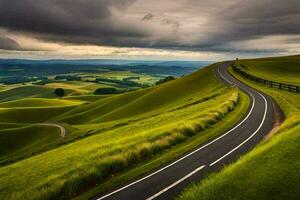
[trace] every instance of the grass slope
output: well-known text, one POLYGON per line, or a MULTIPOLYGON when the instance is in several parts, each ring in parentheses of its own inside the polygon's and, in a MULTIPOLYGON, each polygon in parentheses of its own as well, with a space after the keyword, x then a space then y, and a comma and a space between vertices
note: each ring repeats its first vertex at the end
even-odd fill
POLYGON ((32 126, 28 126, 17 128, 4 129, 0 130, 0 162, 3 163, 9 160, 11 160, 17 157, 19 158, 26 155, 36 152, 36 150, 42 149, 44 145, 49 145, 49 143, 53 143, 60 139, 60 131, 57 127, 36 126, 30 125, 32 126))
POLYGON ((240 60, 239 64, 240 63, 244 65, 249 73, 255 75, 255 76, 264 78, 270 80, 272 80, 289 84, 299 85, 300 87, 300 55, 295 56, 282 57, 274 58, 265 58, 253 60, 240 60))
MULTIPOLYGON (((225 168, 219 173, 212 175, 202 182, 187 189, 178 199, 181 200, 205 199, 209 200, 216 199, 259 199, 263 200, 286 199, 300 199, 300 193, 299 189, 300 181, 300 151, 299 147, 300 137, 300 94, 298 94, 267 87, 262 85, 257 85, 250 81, 236 74, 231 69, 231 71, 237 78, 258 89, 272 96, 278 103, 283 110, 286 117, 285 121, 276 132, 271 135, 269 140, 265 140, 252 151, 244 156, 237 162, 225 168)), ((273 64, 266 67, 262 64, 260 68, 268 69, 265 73, 261 73, 261 77, 266 78, 273 78, 280 77, 280 81, 295 83, 291 80, 300 75, 300 61, 299 57, 282 57, 280 58, 275 58, 252 60, 247 60, 250 72, 255 73, 256 68, 250 69, 250 66, 254 66, 262 61, 266 60, 273 64), (286 69, 282 76, 282 69, 286 69), (281 70, 278 70, 278 66, 281 66, 281 70)))
POLYGON ((29 124, 15 123, 6 123, 0 122, 0 130, 2 130, 12 128, 20 128, 20 127, 28 125, 29 124))
POLYGON ((81 104, 85 103, 84 101, 76 100, 49 99, 43 98, 27 98, 20 100, 8 101, 0 104, 0 121, 3 123, 36 123, 43 122, 68 111, 72 109, 81 104))
POLYGON ((33 107, 25 108, 0 108, 0 121, 3 123, 38 123, 46 121, 58 115, 66 112, 74 108, 74 106, 65 106, 61 107, 41 107, 31 108, 33 107))
POLYGON ((21 99, 27 97, 37 97, 35 96, 42 97, 55 97, 55 95, 53 89, 46 88, 39 86, 22 86, 24 87, 19 87, 8 90, 7 90, 0 92, 0 102, 8 101, 12 100, 16 100, 21 99))
MULTIPOLYGON (((166 154, 164 161, 157 162, 133 173, 130 177, 134 177, 150 170, 169 160, 214 137, 224 131, 219 126, 216 132, 211 127, 221 119, 228 119, 223 124, 222 128, 229 127, 238 120, 236 116, 245 111, 249 104, 246 96, 235 89, 227 88, 214 77, 214 65, 185 77, 159 86, 104 98, 89 104, 82 105, 56 118, 62 121, 77 124, 76 128, 84 132, 91 133, 88 137, 15 163, 0 168, 0 198, 19 199, 44 199, 63 198, 68 199, 79 194, 85 190, 95 187, 95 183, 109 184, 112 177, 131 169, 135 166, 146 162, 150 162, 159 157, 166 154), (164 154, 176 146, 188 141, 195 144, 181 149, 175 153, 164 154), (194 140, 188 140, 191 136, 194 140), (229 112, 236 108, 232 113, 229 112)), ((110 188, 115 185, 110 184, 110 188)))
POLYGON ((65 81, 63 82, 58 82, 50 83, 45 85, 46 88, 52 88, 53 90, 56 88, 63 88, 73 92, 71 92, 72 95, 89 94, 93 93, 97 88, 102 87, 108 87, 108 86, 95 83, 86 82, 80 81, 65 81))
POLYGON ((98 100, 103 99, 109 96, 110 95, 80 95, 76 96, 68 96, 63 99, 72 100, 78 100, 82 101, 93 102, 98 100))
POLYGON ((26 107, 45 107, 54 106, 58 107, 69 106, 73 106, 78 105, 84 103, 83 101, 78 100, 74 100, 56 99, 36 98, 26 98, 26 99, 10 101, 2 103, 0 103, 0 108, 7 108, 26 107))
POLYGON ((216 94, 221 91, 222 87, 224 88, 213 75, 212 68, 207 68, 180 79, 163 84, 162 85, 145 89, 105 98, 88 105, 80 107, 58 118, 61 121, 72 124, 91 123, 96 123, 117 120, 134 117, 141 115, 148 115, 160 113, 171 108, 185 104, 186 102, 199 100, 199 97, 205 97, 210 96, 207 94, 216 94), (208 76, 204 76, 204 74, 209 74, 208 76))
MULTIPOLYGON (((10 89, 2 91, 0 91, 0 102, 4 102, 8 101, 19 100, 23 98, 57 98, 57 97, 54 93, 54 88, 48 88, 43 86, 29 85, 27 86, 23 86, 17 87, 10 89)), ((75 91, 70 89, 65 89, 65 95, 67 96, 75 93, 75 91)))

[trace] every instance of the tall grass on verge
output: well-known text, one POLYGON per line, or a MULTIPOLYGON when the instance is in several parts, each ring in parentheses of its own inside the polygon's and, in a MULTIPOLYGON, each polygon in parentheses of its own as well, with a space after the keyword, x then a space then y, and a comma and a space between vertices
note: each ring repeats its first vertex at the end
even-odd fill
POLYGON ((99 156, 93 160, 93 165, 80 166, 76 167, 76 172, 71 171, 60 177, 51 177, 56 180, 55 185, 51 185, 51 187, 47 187, 47 183, 43 183, 35 186, 34 192, 23 191, 13 194, 12 199, 54 199, 59 198, 68 199, 84 190, 96 185, 109 178, 137 163, 161 153, 175 145, 183 142, 189 138, 197 134, 223 118, 227 113, 233 110, 239 99, 239 93, 237 89, 233 89, 230 97, 214 110, 209 111, 206 115, 191 119, 191 120, 183 122, 177 127, 139 142, 135 142, 125 148, 115 150, 110 156, 103 157, 99 156), (30 193, 30 197, 26 195, 30 193))

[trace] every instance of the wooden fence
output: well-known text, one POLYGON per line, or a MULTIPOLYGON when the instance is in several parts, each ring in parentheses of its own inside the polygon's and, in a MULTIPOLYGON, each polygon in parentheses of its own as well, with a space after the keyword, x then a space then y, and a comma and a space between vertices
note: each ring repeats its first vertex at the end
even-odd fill
MULTIPOLYGON (((248 79, 249 79, 258 83, 264 84, 270 86, 268 87, 272 87, 276 88, 293 92, 300 92, 300 86, 299 86, 288 84, 277 82, 256 77, 244 71, 239 68, 234 64, 232 64, 232 67, 234 71, 248 79)), ((243 67, 245 67, 246 66, 240 65, 243 67)))

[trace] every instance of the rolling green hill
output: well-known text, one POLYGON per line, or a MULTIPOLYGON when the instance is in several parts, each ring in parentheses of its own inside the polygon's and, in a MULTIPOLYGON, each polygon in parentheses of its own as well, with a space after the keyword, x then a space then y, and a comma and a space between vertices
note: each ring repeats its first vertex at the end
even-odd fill
POLYGON ((64 113, 74 108, 74 106, 64 106, 60 107, 39 107, 31 108, 33 107, 25 108, 24 107, 18 108, 0 108, 0 119, 2 123, 38 123, 46 121, 51 119, 55 117, 60 114, 64 113))
POLYGON ((49 99, 43 98, 27 98, 20 100, 8 101, 0 104, 0 121, 3 123, 36 123, 45 121, 74 108, 79 105, 85 103, 84 101, 76 100, 49 99))
POLYGON ((40 126, 34 125, 36 126, 30 125, 32 126, 26 126, 18 128, 2 129, 0 131, 0 159, 1 163, 6 161, 11 160, 16 157, 21 158, 19 157, 25 156, 38 150, 44 148, 41 146, 45 146, 55 142, 60 139, 60 130, 55 127, 40 126))
POLYGON ((60 139, 60 130, 58 127, 48 126, 42 126, 37 124, 48 120, 60 114, 70 110, 86 102, 78 100, 50 99, 46 98, 24 98, 20 100, 7 101, 0 104, 0 147, 0 164, 15 161, 33 155, 38 152, 44 151, 61 143, 73 139, 76 134, 74 134, 63 139, 60 139))
POLYGON ((91 102, 106 98, 107 97, 109 97, 109 95, 80 95, 76 96, 68 96, 63 99, 72 100, 79 100, 84 101, 91 102))
POLYGON ((265 58, 253 60, 240 60, 239 63, 243 64, 248 72, 258 77, 261 77, 265 79, 272 80, 279 82, 290 84, 299 85, 300 87, 300 55, 295 56, 282 57, 274 58, 265 58))
MULTIPOLYGON (((236 74, 231 69, 231 73, 239 79, 256 88, 272 96, 283 110, 286 119, 282 125, 276 130, 270 133, 269 137, 249 153, 244 156, 237 162, 224 168, 221 172, 213 175, 202 182, 187 189, 178 199, 183 200, 204 199, 208 200, 217 199, 255 199, 259 200, 290 199, 300 199, 300 192, 299 188, 300 182, 300 178, 299 174, 300 168, 300 151, 299 147, 300 137, 300 93, 294 93, 256 84, 236 74)), ((251 73, 266 79, 295 84, 299 84, 300 70, 300 56, 294 56, 288 57, 271 58, 252 60, 241 60, 240 62, 245 64, 247 70, 251 73)))
MULTIPOLYGON (((247 96, 236 89, 227 87, 217 80, 214 74, 214 65, 192 74, 158 86, 103 98, 87 104, 76 105, 73 109, 62 111, 57 111, 58 107, 51 107, 21 108, 20 113, 27 109, 35 109, 24 111, 24 115, 31 113, 31 121, 41 121, 37 116, 46 115, 40 118, 72 124, 75 129, 82 134, 82 138, 56 148, 0 168, 0 199, 51 199, 62 198, 69 199, 74 195, 78 195, 90 189, 85 198, 92 196, 93 192, 111 188, 118 184, 123 183, 134 177, 138 176, 167 162, 216 136, 229 128, 242 117, 241 113, 245 112, 250 104, 247 96), (96 188, 94 182, 99 183, 96 188)), ((0 120, 13 121, 15 113, 3 107, 2 112, 6 112, 0 120)), ((17 149, 32 145, 27 143, 18 145, 17 149)), ((28 127, 20 127, 19 135, 23 134, 23 130, 28 127)), ((18 152, 11 149, 6 149, 10 153, 18 152)), ((3 135, 9 135, 11 131, 7 130, 3 135)), ((70 108, 66 106, 58 109, 70 108)), ((24 122, 24 118, 17 122, 24 122)), ((54 138, 50 140, 58 140, 54 138)))
POLYGON ((1 122, 0 125, 0 130, 12 128, 16 128, 28 125, 29 124, 15 123, 5 123, 1 122))
MULTIPOLYGON (((55 94, 54 93, 54 89, 52 88, 48 88, 40 86, 35 86, 31 85, 29 86, 24 86, 13 88, 8 90, 0 91, 0 102, 10 101, 14 100, 18 100, 24 98, 30 98, 28 97, 35 98, 57 98, 55 94)), ((65 92, 67 96, 70 92, 71 93, 75 91, 71 90, 66 89, 65 92)))
POLYGON ((26 99, 10 101, 2 103, 0 103, 0 108, 4 108, 31 107, 35 108, 36 107, 54 107, 73 106, 78 105, 84 103, 84 101, 76 100, 55 99, 37 98, 26 98, 26 99))
POLYGON ((32 97, 36 96, 43 97, 55 97, 55 95, 52 89, 45 88, 38 86, 21 86, 23 87, 19 87, 3 91, 0 92, 0 102, 2 102, 12 100, 17 100, 26 97, 32 97))
POLYGON ((198 101, 203 97, 208 98, 222 91, 225 87, 221 85, 213 75, 205 76, 202 74, 212 73, 210 68, 206 68, 197 73, 185 77, 162 85, 119 95, 105 98, 88 105, 79 107, 66 114, 65 116, 60 116, 60 121, 66 122, 71 124, 90 123, 95 123, 111 121, 126 118, 135 117, 139 115, 155 115, 155 113, 160 113, 166 110, 194 101, 198 101))

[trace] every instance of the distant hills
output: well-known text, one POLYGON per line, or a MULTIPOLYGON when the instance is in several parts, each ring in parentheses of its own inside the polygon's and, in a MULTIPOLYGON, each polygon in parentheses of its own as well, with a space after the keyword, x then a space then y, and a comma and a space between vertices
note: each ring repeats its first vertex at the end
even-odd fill
POLYGON ((60 64, 65 64, 80 65, 84 64, 89 65, 142 65, 140 64, 147 65, 172 66, 191 67, 199 68, 197 67, 201 66, 206 65, 213 63, 213 61, 152 61, 132 60, 128 60, 106 59, 94 59, 72 60, 64 60, 60 59, 46 60, 37 60, 17 59, 0 59, 0 65, 7 64, 60 64))
POLYGON ((5 76, 9 75, 16 76, 49 75, 60 73, 68 73, 82 71, 92 72, 94 71, 119 70, 130 71, 139 73, 167 75, 181 76, 192 72, 202 67, 212 63, 211 61, 151 61, 129 60, 100 59, 82 60, 37 60, 15 59, 0 59, 0 76, 5 76))

